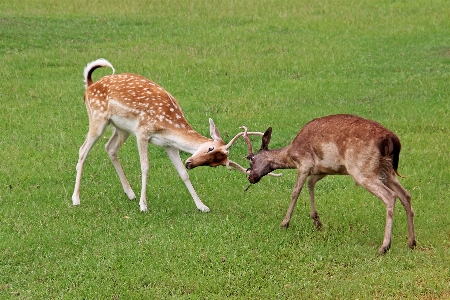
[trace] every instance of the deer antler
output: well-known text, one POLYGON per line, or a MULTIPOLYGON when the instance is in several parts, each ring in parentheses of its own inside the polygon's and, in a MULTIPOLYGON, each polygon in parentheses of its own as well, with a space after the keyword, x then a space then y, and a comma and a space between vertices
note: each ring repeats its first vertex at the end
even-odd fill
POLYGON ((249 174, 247 170, 248 169, 246 169, 237 163, 233 161, 229 160, 228 159, 227 165, 226 167, 230 170, 231 170, 231 166, 232 167, 241 172, 248 175, 249 174))
POLYGON ((249 154, 245 157, 248 159, 250 159, 254 154, 252 148, 251 142, 248 136, 248 130, 246 126, 241 126, 240 128, 244 130, 243 135, 243 137, 246 142, 248 146, 248 150, 249 154))
MULTIPOLYGON (((237 134, 236 135, 225 147, 227 150, 235 143, 237 139, 245 134, 250 135, 255 135, 262 136, 265 134, 261 132, 250 132, 244 133, 246 132, 241 132, 237 134)), ((243 128, 246 126, 243 126, 239 128, 243 128)))

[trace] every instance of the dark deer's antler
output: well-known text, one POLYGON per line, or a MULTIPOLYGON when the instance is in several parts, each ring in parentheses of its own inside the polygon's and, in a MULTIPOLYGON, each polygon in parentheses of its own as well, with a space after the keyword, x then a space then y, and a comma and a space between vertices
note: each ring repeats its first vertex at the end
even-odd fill
POLYGON ((244 130, 243 137, 246 142, 248 146, 248 150, 249 154, 244 158, 251 159, 254 155, 252 148, 251 142, 248 136, 248 130, 246 126, 241 126, 240 128, 244 130))

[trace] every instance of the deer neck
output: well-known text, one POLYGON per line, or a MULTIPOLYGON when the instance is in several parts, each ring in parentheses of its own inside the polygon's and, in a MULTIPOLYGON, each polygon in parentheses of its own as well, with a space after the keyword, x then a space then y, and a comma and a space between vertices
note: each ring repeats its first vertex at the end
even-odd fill
POLYGON ((150 138, 150 142, 159 145, 159 139, 163 139, 163 146, 171 146, 179 149, 183 151, 188 153, 193 154, 199 149, 201 145, 212 140, 205 137, 200 134, 191 128, 188 130, 168 130, 161 133, 161 135, 154 136, 150 138))
POLYGON ((294 162, 288 153, 289 151, 289 147, 285 147, 283 148, 282 148, 270 150, 270 158, 273 170, 274 169, 286 169, 295 168, 296 166, 294 162))

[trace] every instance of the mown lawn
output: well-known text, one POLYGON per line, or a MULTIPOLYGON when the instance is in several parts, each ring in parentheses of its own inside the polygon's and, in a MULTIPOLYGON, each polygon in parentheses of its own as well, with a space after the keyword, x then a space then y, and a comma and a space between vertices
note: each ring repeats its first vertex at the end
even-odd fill
MULTIPOLYGON (((281 1, 277 0, 221 1, 75 1, 7 1, 0 2, 0 265, 0 299, 10 299, 436 299, 450 298, 449 136, 450 128, 450 4, 446 1, 328 1, 281 1), (296 172, 284 169, 282 178, 266 178, 244 192, 249 183, 243 174, 223 168, 199 168, 189 171, 195 189, 204 203, 212 209, 210 213, 199 213, 163 149, 150 145, 149 157, 151 164, 147 198, 150 212, 141 214, 137 201, 129 201, 103 148, 112 130, 93 148, 86 163, 81 186, 81 205, 73 208, 71 200, 78 152, 87 132, 88 120, 83 101, 83 69, 87 63, 101 57, 108 59, 119 73, 132 71, 155 81, 176 97, 192 127, 205 136, 209 135, 208 118, 212 117, 227 142, 245 125, 258 132, 273 126, 272 148, 287 145, 305 123, 316 117, 338 113, 349 113, 376 120, 395 132, 402 141, 399 172, 406 177, 399 180, 412 195, 418 246, 414 251, 408 250, 406 218, 401 204, 396 207, 391 251, 382 257, 376 255, 384 233, 385 208, 381 201, 355 185, 349 177, 330 177, 320 182, 316 190, 317 208, 325 228, 316 232, 309 216, 309 200, 306 190, 301 195, 288 230, 278 228, 288 206, 296 172)), ((140 191, 140 168, 135 139, 130 137, 118 155, 136 194, 140 191)), ((231 158, 246 166, 246 144, 240 140, 231 150, 231 158)), ((109 69, 95 71, 94 78, 110 73, 109 69)))

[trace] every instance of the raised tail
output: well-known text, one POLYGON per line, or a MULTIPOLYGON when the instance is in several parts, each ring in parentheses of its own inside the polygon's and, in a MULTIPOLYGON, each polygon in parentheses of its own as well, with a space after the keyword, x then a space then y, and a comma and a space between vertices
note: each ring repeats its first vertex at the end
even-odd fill
POLYGON ((109 62, 105 59, 101 58, 91 62, 87 64, 87 65, 84 70, 84 78, 85 86, 86 88, 90 86, 93 82, 91 76, 94 70, 101 67, 110 67, 113 71, 113 75, 115 71, 115 70, 111 63, 109 62))

